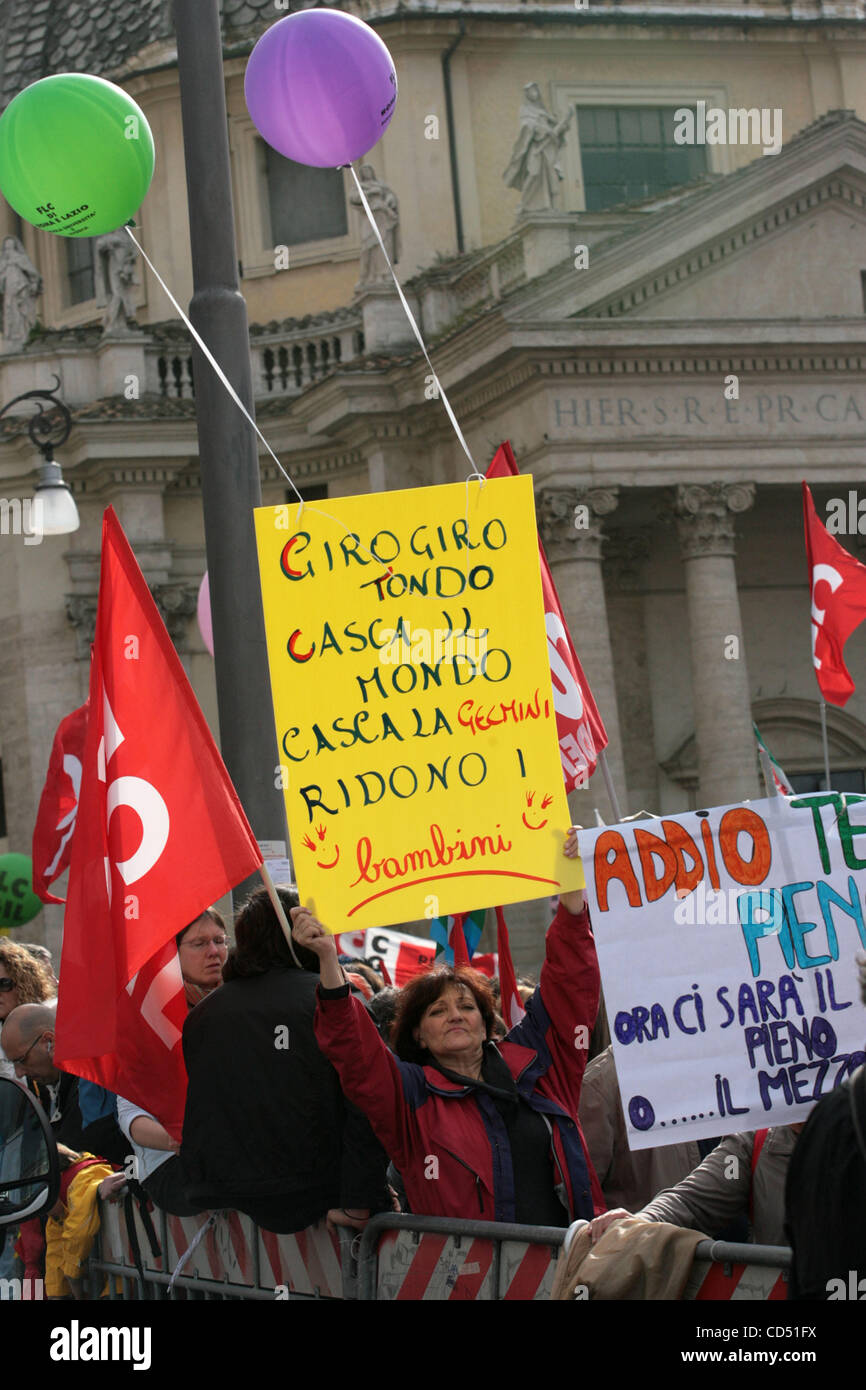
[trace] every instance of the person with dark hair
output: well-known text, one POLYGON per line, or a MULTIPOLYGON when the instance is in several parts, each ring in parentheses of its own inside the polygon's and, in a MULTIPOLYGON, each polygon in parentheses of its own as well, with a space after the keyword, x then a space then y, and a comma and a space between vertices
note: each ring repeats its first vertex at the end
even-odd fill
MULTIPOLYGON (((605 1209, 601 1191, 585 1150, 576 1114, 589 1037, 598 1006, 599 975, 594 943, 582 891, 564 893, 549 932, 539 988, 528 1002, 526 1016, 498 1046, 491 1041, 496 1016, 489 982, 470 967, 446 968, 413 978, 402 990, 390 1041, 396 1056, 385 1046, 365 1008, 350 995, 337 959, 334 937, 306 909, 293 909, 294 939, 319 956, 321 976, 315 1033, 323 1050, 337 1068, 347 1096, 363 1108, 400 1173, 413 1213, 558 1226, 605 1209)), ((573 828, 564 843, 567 857, 577 857, 577 835, 573 828)))
MULTIPOLYGON (((866 1295, 866 1065, 860 1064, 848 1078, 817 1102, 806 1123, 788 1169, 785 1197, 785 1228, 793 1252, 788 1287, 788 1299, 816 1301, 862 1300, 866 1295)), ((862 1003, 866 1006, 866 959, 858 960, 862 1003)))
POLYGON ((390 1045, 390 1038, 391 1030, 396 1014, 400 995, 400 991, 393 986, 386 986, 369 1001, 367 1008, 385 1042, 390 1045))
MULTIPOLYGON (((229 1207, 243 1211, 268 1231, 298 1232, 328 1214, 335 1224, 362 1226, 373 1210, 387 1209, 389 1202, 385 1181, 386 1158, 363 1115, 345 1103, 337 1073, 318 1047, 313 1029, 319 958, 299 945, 290 948, 267 892, 261 888, 250 897, 235 922, 235 943, 224 968, 225 984, 190 1013, 184 1026, 183 1045, 189 1083, 180 1156, 188 1199, 200 1210, 229 1207)), ((296 894, 277 889, 286 912, 298 905, 296 894)))
POLYGON ((370 986, 371 996, 375 996, 385 988, 384 982, 378 972, 371 967, 366 962, 355 960, 350 960, 347 965, 347 969, 359 976, 370 986))

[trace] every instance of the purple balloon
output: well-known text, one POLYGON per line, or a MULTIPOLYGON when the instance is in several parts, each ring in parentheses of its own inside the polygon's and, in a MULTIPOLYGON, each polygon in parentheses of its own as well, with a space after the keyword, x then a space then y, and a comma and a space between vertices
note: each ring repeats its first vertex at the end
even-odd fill
POLYGON ((397 94, 396 72, 387 47, 370 26, 353 16, 338 10, 316 9, 293 13, 274 24, 257 42, 249 59, 245 77, 245 98, 252 121, 267 143, 290 160, 316 167, 338 167, 362 157, 379 141, 394 113, 397 94))

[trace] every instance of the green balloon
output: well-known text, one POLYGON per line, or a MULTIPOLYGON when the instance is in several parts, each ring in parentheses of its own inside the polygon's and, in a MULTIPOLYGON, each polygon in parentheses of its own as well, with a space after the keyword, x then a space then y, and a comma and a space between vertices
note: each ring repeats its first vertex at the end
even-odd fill
POLYGON ((19 853, 10 853, 0 857, 0 928, 19 927, 32 920, 42 909, 43 905, 32 889, 32 862, 30 857, 19 853))
POLYGON ((0 118, 0 190, 14 210, 36 227, 66 237, 92 237, 116 230, 135 216, 148 190, 153 175, 155 154, 152 133, 143 112, 125 91, 104 79, 92 75, 68 73, 47 77, 32 84, 15 97, 0 118))

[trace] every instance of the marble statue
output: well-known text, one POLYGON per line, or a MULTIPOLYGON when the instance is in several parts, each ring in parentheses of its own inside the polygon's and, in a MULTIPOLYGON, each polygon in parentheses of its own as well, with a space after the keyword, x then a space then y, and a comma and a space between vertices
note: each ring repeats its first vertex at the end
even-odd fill
MULTIPOLYGON (((392 265, 398 262, 400 254, 399 215, 399 204, 396 196, 389 186, 377 180, 372 165, 365 164, 361 166, 359 178, 392 265)), ((360 285, 390 281, 390 275, 382 257, 380 246, 365 214, 361 226, 360 249, 360 285)), ((359 195, 353 194, 350 200, 355 206, 362 206, 359 195)))
POLYGON ((98 305, 106 307, 102 321, 103 335, 122 335, 134 330, 136 326, 136 308, 134 300, 134 290, 138 282, 135 275, 135 263, 139 253, 123 229, 118 230, 95 238, 94 272, 95 292, 98 305))
POLYGON ((520 131, 514 146, 509 164, 503 175, 507 186, 519 189, 522 193, 518 213, 555 209, 558 205, 559 185, 564 177, 559 161, 559 152, 574 112, 573 108, 558 124, 546 109, 537 82, 525 85, 523 103, 520 110, 520 131))
POLYGON ((0 292, 3 298, 2 319, 3 337, 8 345, 23 345, 28 339, 37 319, 37 301, 42 293, 43 285, 42 278, 30 259, 22 243, 17 237, 11 235, 4 237, 0 251, 0 292))

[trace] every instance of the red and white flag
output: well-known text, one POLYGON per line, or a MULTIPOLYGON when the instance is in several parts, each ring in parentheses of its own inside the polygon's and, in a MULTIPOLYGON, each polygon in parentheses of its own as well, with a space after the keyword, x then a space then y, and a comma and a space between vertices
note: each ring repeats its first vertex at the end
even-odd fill
POLYGON ((62 903, 66 900, 53 895, 48 886, 63 874, 69 863, 71 851, 71 841, 75 827, 81 779, 83 752, 87 729, 89 701, 66 717, 59 724, 54 738, 45 783, 38 807, 32 842, 32 879, 34 892, 45 903, 62 903))
MULTIPOLYGON (((566 793, 585 786, 596 767, 599 753, 608 745, 606 732, 570 637, 542 544, 539 537, 539 555, 555 714, 566 793)), ((506 441, 497 451, 487 471, 487 477, 517 475, 519 471, 510 444, 506 441)))
POLYGON ((497 947, 501 1013, 508 1029, 515 1027, 526 1014, 518 990, 510 949, 509 936, 502 907, 496 907, 495 911, 497 923, 497 947))
MULTIPOLYGON (((416 975, 428 972, 434 965, 436 942, 426 938, 418 938, 391 930, 370 929, 365 931, 341 933, 336 938, 339 954, 367 961, 383 973, 386 982, 399 988, 416 975)), ((496 953, 474 954, 471 963, 472 967, 491 977, 499 973, 496 953)))
POLYGON ((186 1006, 174 937, 210 904, 258 868, 263 858, 204 718, 115 513, 110 507, 103 518, 100 588, 90 678, 90 714, 84 752, 76 831, 73 839, 60 975, 55 1057, 63 1069, 104 1086, 151 1111, 176 1138, 180 1138, 186 1085, 180 1038, 186 1006))
POLYGON ((843 661, 843 648, 850 635, 866 616, 866 567, 849 554, 826 530, 817 515, 808 485, 802 482, 806 550, 808 559, 811 602, 813 664, 820 689, 825 700, 842 707, 854 691, 855 685, 843 661))

